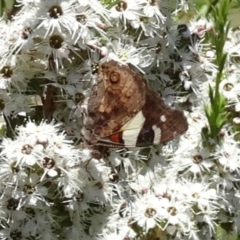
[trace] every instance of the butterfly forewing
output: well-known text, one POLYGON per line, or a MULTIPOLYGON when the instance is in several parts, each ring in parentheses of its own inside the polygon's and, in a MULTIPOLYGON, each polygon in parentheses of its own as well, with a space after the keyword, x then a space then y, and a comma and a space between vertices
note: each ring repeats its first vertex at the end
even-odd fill
POLYGON ((102 64, 98 70, 97 83, 95 93, 90 96, 88 105, 88 109, 89 117, 94 120, 94 130, 97 135, 101 137, 105 137, 110 135, 117 131, 127 122, 143 107, 145 103, 146 83, 142 80, 142 76, 133 71, 127 66, 120 66, 117 62, 111 61, 102 64))

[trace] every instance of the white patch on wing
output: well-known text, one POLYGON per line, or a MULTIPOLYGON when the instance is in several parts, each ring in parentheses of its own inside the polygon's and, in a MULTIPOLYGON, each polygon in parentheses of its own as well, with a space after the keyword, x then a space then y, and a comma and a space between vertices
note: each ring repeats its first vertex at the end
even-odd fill
POLYGON ((123 131, 122 136, 123 141, 126 146, 136 146, 138 136, 143 126, 145 121, 145 117, 143 115, 142 111, 139 111, 135 116, 124 125, 121 129, 123 131))
POLYGON ((160 121, 165 122, 166 122, 166 116, 165 115, 161 115, 160 117, 160 121))
POLYGON ((154 124, 152 128, 154 132, 154 139, 153 144, 156 145, 160 143, 161 137, 161 129, 155 125, 154 124))

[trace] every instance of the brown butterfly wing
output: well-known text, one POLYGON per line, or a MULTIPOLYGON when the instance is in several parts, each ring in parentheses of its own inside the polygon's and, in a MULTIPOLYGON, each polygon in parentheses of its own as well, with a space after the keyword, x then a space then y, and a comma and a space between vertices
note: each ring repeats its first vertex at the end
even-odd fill
POLYGON ((121 65, 114 61, 104 63, 99 67, 97 77, 97 85, 93 86, 91 95, 88 104, 88 112, 89 116, 94 122, 94 128, 93 130, 94 134, 101 138, 108 136, 120 130, 122 126, 132 118, 137 112, 141 110, 145 103, 146 88, 146 84, 142 76, 132 70, 127 66, 121 65))
POLYGON ((133 141, 128 141, 129 147, 142 146, 149 146, 171 140, 186 132, 188 126, 187 121, 182 112, 167 107, 162 99, 153 91, 148 88, 142 76, 132 70, 127 66, 122 66, 118 63, 114 61, 110 61, 102 64, 99 68, 96 78, 97 82, 92 88, 88 104, 88 118, 91 120, 85 130, 85 138, 94 145, 111 146, 127 146, 127 141, 112 141, 112 136, 123 138, 123 133, 128 136, 133 141), (127 124, 140 113, 144 116, 135 124, 127 124))
MULTIPOLYGON (((187 131, 188 127, 187 119, 181 111, 173 109, 165 105, 164 101, 152 90, 148 90, 146 96, 146 102, 142 110, 144 116, 148 116, 145 121, 138 138, 138 146, 142 146, 151 145, 154 139, 154 132, 153 130, 158 128, 160 133, 159 141, 155 144, 166 142, 171 140, 183 134, 187 131)), ((156 130, 155 135, 157 131, 156 130)))

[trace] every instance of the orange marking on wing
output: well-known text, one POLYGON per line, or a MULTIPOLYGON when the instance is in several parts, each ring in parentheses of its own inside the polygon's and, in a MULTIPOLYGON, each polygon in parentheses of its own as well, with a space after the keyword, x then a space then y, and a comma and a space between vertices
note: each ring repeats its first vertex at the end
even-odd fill
POLYGON ((119 133, 115 133, 117 134, 114 134, 109 137, 111 141, 119 143, 121 138, 121 134, 119 133))

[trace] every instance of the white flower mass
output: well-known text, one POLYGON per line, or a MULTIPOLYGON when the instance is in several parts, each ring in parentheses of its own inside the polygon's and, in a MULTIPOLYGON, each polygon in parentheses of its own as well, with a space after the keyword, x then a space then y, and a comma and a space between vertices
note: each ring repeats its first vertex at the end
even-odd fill
MULTIPOLYGON (((187 240, 215 239, 216 225, 231 224, 231 229, 238 231, 240 217, 239 213, 240 205, 239 183, 240 177, 240 147, 236 131, 239 127, 239 121, 230 122, 223 127, 221 144, 209 138, 208 143, 216 146, 212 149, 204 144, 202 130, 208 127, 204 109, 209 102, 209 86, 214 87, 218 68, 214 65, 215 53, 212 47, 203 43, 205 35, 214 25, 211 21, 203 18, 196 20, 192 19, 189 25, 175 23, 177 14, 188 10, 190 1, 164 0, 133 0, 111 1, 85 0, 51 0, 47 1, 25 0, 17 0, 19 10, 8 23, 1 19, 0 26, 0 104, 2 115, 1 124, 0 181, 1 200, 0 205, 0 239, 32 239, 55 240, 60 239, 75 240, 79 239, 94 240, 140 240, 144 239, 187 240), (92 74, 94 64, 111 59, 132 67, 143 74, 153 90, 160 93, 167 105, 183 110, 190 128, 183 136, 163 145, 148 148, 108 149, 100 155, 85 144, 81 132, 91 85, 95 80, 92 74)), ((239 90, 240 86, 239 62, 233 60, 240 55, 240 43, 239 32, 231 30, 224 49, 228 54, 224 78, 218 88, 228 101, 227 107, 231 109, 235 118, 240 110, 239 90)))

